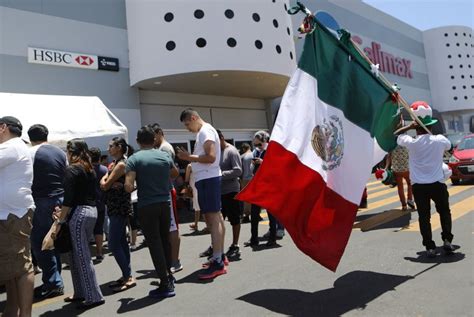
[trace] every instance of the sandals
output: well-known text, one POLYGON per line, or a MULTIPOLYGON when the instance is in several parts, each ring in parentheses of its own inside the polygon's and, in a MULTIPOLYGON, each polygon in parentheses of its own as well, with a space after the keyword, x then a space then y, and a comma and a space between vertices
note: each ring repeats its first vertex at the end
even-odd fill
POLYGON ((416 208, 415 203, 413 201, 409 200, 408 199, 407 204, 411 209, 415 210, 416 208))
POLYGON ((407 205, 402 205, 402 211, 407 211, 408 209, 407 210, 407 205))
POLYGON ((128 281, 112 289, 113 292, 116 293, 121 292, 127 290, 136 286, 136 283, 134 279, 133 278, 129 278, 128 281))
POLYGON ((117 280, 112 282, 108 285, 111 288, 115 288, 121 286, 125 283, 125 280, 122 278, 121 278, 117 280))

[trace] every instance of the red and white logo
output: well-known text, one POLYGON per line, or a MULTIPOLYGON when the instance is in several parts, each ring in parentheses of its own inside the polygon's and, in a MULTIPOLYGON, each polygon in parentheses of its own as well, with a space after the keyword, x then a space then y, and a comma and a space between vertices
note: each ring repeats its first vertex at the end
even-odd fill
POLYGON ((79 65, 89 66, 93 64, 94 62, 94 61, 91 57, 82 55, 80 55, 76 57, 75 60, 79 65))

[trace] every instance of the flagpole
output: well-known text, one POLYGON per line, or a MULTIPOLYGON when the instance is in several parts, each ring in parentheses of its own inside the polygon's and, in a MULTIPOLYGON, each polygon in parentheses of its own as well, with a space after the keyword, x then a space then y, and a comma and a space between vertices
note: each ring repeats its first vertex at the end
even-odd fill
MULTIPOLYGON (((297 1, 297 6, 296 6, 287 10, 290 15, 293 15, 299 12, 303 12, 306 16, 302 24, 298 30, 303 34, 309 34, 313 31, 316 26, 311 21, 310 19, 317 20, 310 10, 299 1, 297 1)), ((428 129, 414 113, 404 98, 396 91, 394 91, 396 98, 398 103, 401 103, 404 108, 408 113, 412 119, 420 125, 427 133, 432 134, 428 129)), ((361 56, 370 64, 368 65, 373 65, 372 62, 353 40, 352 37, 350 39, 353 45, 361 56)), ((388 87, 393 87, 392 83, 387 80, 384 75, 380 73, 379 75, 382 82, 388 87)))
MULTIPOLYGON (((394 93, 398 94, 398 98, 397 98, 413 120, 417 122, 424 130, 430 134, 432 133, 428 129, 414 113, 404 98, 397 92, 394 93)), ((369 64, 373 64, 372 62, 360 48, 356 42, 355 43, 351 36, 350 40, 356 49, 369 64)), ((384 75, 380 73, 381 80, 388 86, 392 86, 392 84, 386 79, 384 75)))

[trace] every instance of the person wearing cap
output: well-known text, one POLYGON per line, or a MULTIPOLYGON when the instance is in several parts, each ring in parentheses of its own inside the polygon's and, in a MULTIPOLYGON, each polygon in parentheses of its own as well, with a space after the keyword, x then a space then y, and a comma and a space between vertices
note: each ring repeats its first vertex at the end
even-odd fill
POLYGON ((0 118, 0 268, 0 284, 6 284, 7 298, 3 316, 31 316, 34 282, 34 273, 31 255, 30 237, 32 226, 33 211, 35 207, 31 191, 33 179, 33 165, 28 148, 20 137, 22 133, 22 125, 17 118, 8 116, 0 118))
POLYGON ((449 140, 442 135, 433 135, 428 132, 438 120, 432 118, 432 109, 425 101, 416 101, 410 107, 413 112, 425 127, 421 126, 416 122, 401 128, 394 133, 398 135, 397 141, 398 145, 406 147, 409 152, 409 162, 410 178, 412 185, 413 193, 419 217, 420 230, 422 237, 422 242, 426 249, 428 257, 436 257, 436 245, 432 238, 432 233, 430 221, 431 215, 431 199, 435 202, 436 209, 440 216, 442 231, 441 235, 445 252, 449 254, 453 252, 454 248, 451 243, 453 239, 452 228, 452 222, 449 203, 449 194, 444 180, 445 178, 443 170, 443 153, 451 148, 451 144, 449 140), (415 128, 417 136, 414 138, 408 135, 400 134, 415 128))
POLYGON ((63 295, 64 293, 64 287, 63 280, 61 276, 61 262, 60 253, 55 250, 42 250, 42 243, 44 238, 50 229, 53 222, 52 214, 55 208, 62 205, 64 194, 64 190, 63 181, 67 164, 67 160, 65 152, 58 147, 47 142, 49 132, 46 126, 39 124, 34 124, 28 130, 28 135, 32 146, 30 149, 33 165, 34 178, 33 176, 32 193, 36 207, 33 219, 33 226, 31 235, 32 253, 36 258, 39 266, 42 270, 42 280, 43 284, 35 294, 36 298, 43 299, 63 295))

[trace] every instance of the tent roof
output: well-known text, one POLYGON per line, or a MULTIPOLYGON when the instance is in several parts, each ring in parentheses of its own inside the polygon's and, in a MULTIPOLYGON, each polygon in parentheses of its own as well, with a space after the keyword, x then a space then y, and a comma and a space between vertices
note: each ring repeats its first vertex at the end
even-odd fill
POLYGON ((22 139, 29 140, 27 132, 30 126, 34 124, 43 124, 48 128, 49 132, 48 141, 64 148, 67 141, 74 138, 94 138, 106 136, 121 136, 127 139, 127 129, 123 123, 108 109, 98 97, 70 96, 56 95, 19 94, 13 93, 0 93, 0 117, 7 116, 13 116, 19 119, 23 126, 23 130, 22 139))

